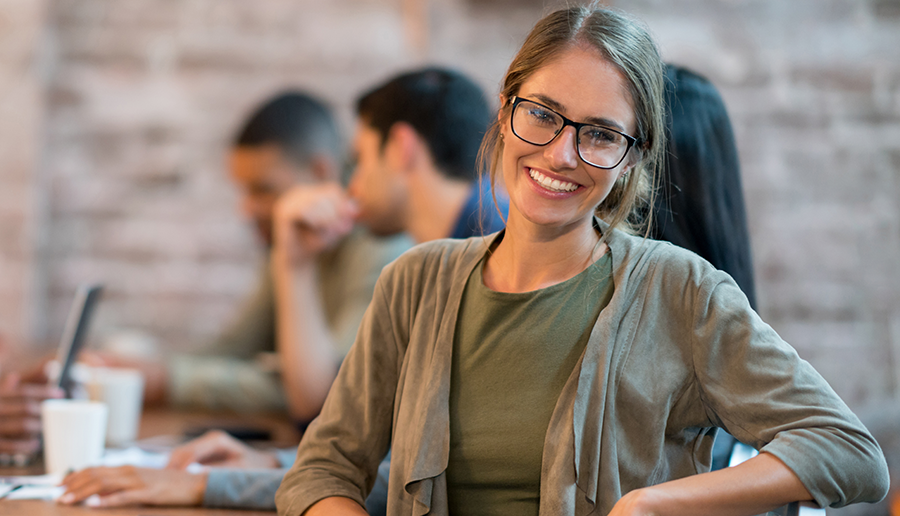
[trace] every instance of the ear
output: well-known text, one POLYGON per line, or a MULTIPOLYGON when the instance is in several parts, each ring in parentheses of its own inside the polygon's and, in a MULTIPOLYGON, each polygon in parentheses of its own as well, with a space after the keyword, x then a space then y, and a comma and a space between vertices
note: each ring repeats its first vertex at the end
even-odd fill
POLYGON ((622 179, 626 175, 643 159, 643 155, 644 147, 634 146, 629 152, 620 171, 618 179, 622 179))
POLYGON ((634 166, 633 160, 626 160, 626 163, 622 167, 618 175, 618 180, 621 180, 627 176, 627 175, 634 166))
POLYGON ((338 181, 340 177, 339 168, 336 161, 333 157, 323 154, 315 154, 309 162, 309 167, 315 179, 321 182, 333 182, 338 181))
POLYGON ((503 110, 507 103, 508 99, 505 94, 500 93, 499 98, 499 106, 498 113, 497 118, 498 116, 498 121, 502 123, 503 119, 503 110))
POLYGON ((501 144, 504 137, 504 133, 508 132, 510 121, 510 117, 505 115, 511 115, 511 111, 506 111, 505 109, 509 103, 509 97, 503 94, 499 94, 499 108, 497 113, 499 136, 501 144))
POLYGON ((418 133, 411 125, 405 122, 395 122, 389 131, 385 144, 384 153, 392 168, 405 172, 415 170, 419 158, 423 151, 427 152, 428 150, 418 133))

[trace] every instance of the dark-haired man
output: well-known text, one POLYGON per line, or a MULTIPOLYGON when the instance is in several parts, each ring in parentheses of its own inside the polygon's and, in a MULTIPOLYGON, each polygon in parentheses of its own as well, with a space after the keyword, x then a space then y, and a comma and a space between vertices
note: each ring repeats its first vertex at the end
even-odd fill
MULTIPOLYGON (((360 207, 359 220, 376 234, 389 235, 406 230, 418 243, 440 238, 461 238, 494 232, 505 226, 491 198, 487 180, 477 181, 477 157, 482 138, 491 120, 491 113, 482 91, 475 83, 460 73, 440 68, 427 68, 398 76, 364 94, 357 102, 358 123, 354 145, 356 164, 349 191, 360 207)), ((502 198, 499 210, 506 214, 506 202, 502 198)))

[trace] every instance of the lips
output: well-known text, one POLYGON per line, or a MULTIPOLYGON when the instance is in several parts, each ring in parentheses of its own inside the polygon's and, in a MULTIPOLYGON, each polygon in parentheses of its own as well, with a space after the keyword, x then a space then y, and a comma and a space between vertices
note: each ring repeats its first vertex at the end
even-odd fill
POLYGON ((566 181, 562 181, 558 179, 553 179, 533 169, 529 169, 529 174, 532 179, 546 189, 552 192, 561 193, 571 192, 579 188, 578 184, 566 181))

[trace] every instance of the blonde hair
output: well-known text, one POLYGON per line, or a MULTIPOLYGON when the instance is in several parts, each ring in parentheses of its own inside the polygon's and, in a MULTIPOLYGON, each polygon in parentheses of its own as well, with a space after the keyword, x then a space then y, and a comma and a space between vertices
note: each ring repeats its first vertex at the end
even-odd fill
MULTIPOLYGON (((635 166, 616 183, 610 193, 596 209, 596 214, 610 225, 610 230, 617 227, 631 233, 649 233, 652 198, 665 147, 664 66, 657 47, 645 27, 622 13, 594 5, 569 7, 549 14, 536 23, 510 65, 503 80, 501 94, 507 102, 499 109, 505 119, 510 113, 510 99, 517 95, 522 85, 528 78, 563 52, 579 45, 588 45, 619 69, 625 78, 635 112, 637 145, 628 153, 635 166)), ((485 136, 479 153, 482 175, 487 169, 493 186, 500 164, 504 144, 500 138, 501 122, 495 119, 485 136)))

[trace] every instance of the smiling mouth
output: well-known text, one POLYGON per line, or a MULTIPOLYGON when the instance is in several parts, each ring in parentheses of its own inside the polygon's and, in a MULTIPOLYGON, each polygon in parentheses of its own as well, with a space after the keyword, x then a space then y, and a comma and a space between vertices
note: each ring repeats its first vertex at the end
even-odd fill
POLYGON ((529 169, 529 174, 532 179, 546 189, 553 192, 571 192, 579 188, 579 185, 574 183, 552 179, 533 169, 529 169))

